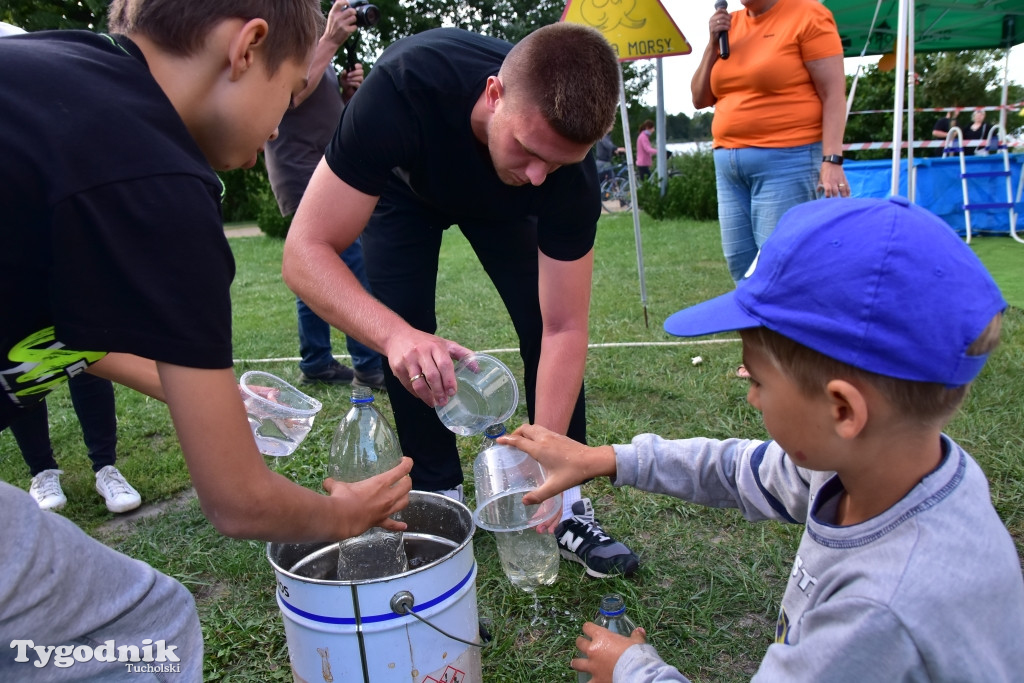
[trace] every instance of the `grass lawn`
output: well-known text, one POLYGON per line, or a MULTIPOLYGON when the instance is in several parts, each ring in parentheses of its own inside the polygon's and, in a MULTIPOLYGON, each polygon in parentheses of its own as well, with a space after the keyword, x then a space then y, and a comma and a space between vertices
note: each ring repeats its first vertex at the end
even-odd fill
POLYGON ((986 266, 1000 287, 1007 302, 1019 309, 1024 309, 1024 245, 1006 236, 974 236, 969 245, 986 266))
MULTIPOLYGON (((588 580, 578 565, 562 562, 558 582, 539 591, 538 601, 512 587, 503 576, 490 533, 475 532, 479 616, 490 620, 494 640, 483 656, 486 680, 521 682, 575 681, 568 665, 581 622, 594 616, 603 593, 624 594, 629 612, 666 659, 696 681, 748 681, 774 634, 775 617, 802 528, 773 523, 749 524, 734 510, 705 509, 673 498, 614 488, 602 479, 585 486, 606 529, 640 554, 643 568, 631 579, 588 580)), ((716 222, 643 221, 648 327, 638 282, 632 218, 629 214, 603 217, 598 236, 587 381, 590 443, 623 443, 639 432, 654 431, 671 438, 694 435, 766 437, 758 413, 745 402, 747 383, 732 376, 741 356, 734 333, 691 342, 670 337, 660 329, 665 317, 683 307, 726 291, 732 286, 721 255, 716 222)), ((147 562, 185 583, 197 598, 206 641, 205 675, 209 681, 291 681, 282 619, 274 599, 274 578, 263 543, 231 540, 216 533, 192 500, 132 525, 116 526, 92 487, 92 475, 66 388, 50 399, 52 436, 69 502, 63 514, 119 550, 147 562)), ((997 510, 1024 552, 1024 312, 1014 307, 1006 314, 1003 345, 996 351, 948 433, 973 454, 988 475, 997 510)), ((297 381, 294 298, 280 281, 281 242, 263 236, 231 240, 239 270, 233 286, 236 373, 258 368, 297 381)), ((515 338, 502 306, 462 236, 454 229, 446 235, 439 281, 439 333, 477 350, 492 350, 521 375, 515 338)), ((149 504, 174 498, 191 485, 164 405, 117 387, 121 467, 149 504)), ((312 393, 325 404, 308 439, 283 471, 304 485, 319 490, 333 431, 348 406, 348 388, 319 386, 312 393)), ((0 432, 0 478, 27 489, 29 477, 11 434, 0 432)), ((459 438, 469 502, 473 501, 471 464, 482 440, 459 438)), ((1024 246, 1004 239, 993 247, 1024 255, 1024 246)), ((388 414, 387 397, 378 393, 378 405, 388 414)), ((335 351, 344 352, 343 337, 337 336, 335 351)), ((522 422, 524 408, 509 423, 522 422)))

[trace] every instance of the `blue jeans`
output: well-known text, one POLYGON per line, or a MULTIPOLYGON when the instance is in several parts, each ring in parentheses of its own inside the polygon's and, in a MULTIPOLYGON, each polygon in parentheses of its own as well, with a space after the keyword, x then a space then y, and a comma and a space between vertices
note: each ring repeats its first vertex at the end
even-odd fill
POLYGON ((716 148, 713 152, 716 173, 718 208, 723 252, 732 278, 737 283, 742 280, 762 245, 772 232, 783 214, 792 207, 815 198, 822 157, 821 142, 790 148, 746 148, 734 149, 716 148))
MULTIPOLYGON (((301 299, 296 298, 300 352, 299 369, 306 374, 314 374, 326 370, 334 359, 331 344, 331 326, 314 313, 301 299)), ((380 354, 351 337, 346 336, 346 347, 352 359, 352 367, 361 373, 374 373, 381 369, 382 360, 380 354)), ((339 255, 367 291, 370 291, 363 260, 361 240, 357 240, 339 255)))

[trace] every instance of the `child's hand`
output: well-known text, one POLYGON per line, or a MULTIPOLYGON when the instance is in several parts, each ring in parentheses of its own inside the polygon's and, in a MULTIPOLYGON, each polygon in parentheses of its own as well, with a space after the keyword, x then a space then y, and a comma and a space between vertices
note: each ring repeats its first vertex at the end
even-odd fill
POLYGON ((592 448, 540 426, 524 424, 511 434, 499 438, 498 443, 509 445, 522 450, 539 462, 545 470, 547 478, 544 484, 523 497, 523 503, 528 505, 537 504, 563 491, 597 476, 615 474, 615 457, 612 447, 592 448))
MULTIPOLYGON (((248 385, 248 389, 254 394, 271 402, 279 403, 280 392, 279 388, 259 386, 252 385, 248 385)), ((239 390, 243 401, 250 398, 250 394, 247 393, 243 387, 239 383, 239 390)))
POLYGON ((412 466, 412 460, 404 456, 399 465, 382 473, 358 482, 348 483, 328 478, 323 481, 323 485, 328 494, 342 503, 339 525, 341 530, 339 540, 358 536, 370 528, 378 526, 390 531, 403 531, 408 527, 405 523, 389 519, 392 515, 408 506, 412 479, 408 476, 412 466))
POLYGON ((579 650, 587 659, 575 658, 570 662, 573 669, 591 674, 593 683, 611 683, 615 665, 624 652, 633 645, 646 643, 646 631, 642 628, 636 628, 629 638, 610 631, 591 622, 586 622, 583 627, 584 636, 578 637, 576 643, 579 650))

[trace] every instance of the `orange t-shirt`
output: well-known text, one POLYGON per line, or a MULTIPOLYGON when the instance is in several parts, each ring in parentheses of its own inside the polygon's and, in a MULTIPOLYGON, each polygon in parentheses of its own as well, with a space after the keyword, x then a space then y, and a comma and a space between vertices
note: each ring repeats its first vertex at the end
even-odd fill
POLYGON ((718 59, 712 68, 710 83, 712 92, 717 99, 712 124, 713 146, 728 148, 759 147, 777 148, 803 145, 822 141, 822 104, 804 62, 843 54, 842 45, 833 16, 818 0, 779 0, 770 10, 753 19, 743 10, 733 12, 729 34, 730 56, 727 60, 718 59))

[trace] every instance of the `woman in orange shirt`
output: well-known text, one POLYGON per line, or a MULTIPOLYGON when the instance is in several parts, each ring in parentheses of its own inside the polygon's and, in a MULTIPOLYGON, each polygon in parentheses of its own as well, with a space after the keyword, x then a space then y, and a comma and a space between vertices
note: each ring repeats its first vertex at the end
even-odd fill
POLYGON ((765 239, 770 235, 782 214, 794 205, 814 199, 819 189, 825 197, 850 196, 842 165, 842 143, 845 126, 845 81, 842 46, 832 14, 817 0, 741 0, 743 9, 730 14, 722 7, 709 19, 710 39, 691 83, 693 105, 698 109, 715 105, 712 129, 723 252, 735 282, 743 279, 765 239), (728 31, 730 58, 720 59, 718 35, 728 31))

